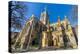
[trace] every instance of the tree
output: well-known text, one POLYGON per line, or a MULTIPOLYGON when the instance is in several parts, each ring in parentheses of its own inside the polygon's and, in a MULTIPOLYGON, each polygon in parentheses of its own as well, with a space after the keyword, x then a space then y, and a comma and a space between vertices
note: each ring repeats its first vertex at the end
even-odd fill
POLYGON ((9 17, 11 25, 10 28, 11 26, 11 31, 13 28, 14 32, 16 30, 20 30, 22 28, 23 24, 24 23, 26 19, 25 16, 26 10, 26 6, 24 2, 14 1, 10 1, 9 4, 9 17))

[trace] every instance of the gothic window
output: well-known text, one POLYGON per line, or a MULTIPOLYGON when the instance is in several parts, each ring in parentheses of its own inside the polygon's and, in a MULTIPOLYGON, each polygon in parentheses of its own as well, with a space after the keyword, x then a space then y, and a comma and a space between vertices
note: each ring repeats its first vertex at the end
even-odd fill
POLYGON ((62 37, 62 35, 59 36, 62 37))
POLYGON ((66 26, 66 29, 68 29, 68 23, 66 26))
POLYGON ((64 30, 64 27, 62 23, 61 26, 62 30, 64 30))
POLYGON ((55 31, 57 31, 57 28, 55 26, 55 31))

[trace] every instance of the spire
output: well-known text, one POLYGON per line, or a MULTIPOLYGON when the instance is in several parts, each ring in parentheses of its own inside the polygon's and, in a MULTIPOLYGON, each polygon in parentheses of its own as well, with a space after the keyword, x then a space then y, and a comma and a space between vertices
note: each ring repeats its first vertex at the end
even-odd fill
POLYGON ((48 13, 47 12, 47 8, 45 7, 43 12, 41 13, 40 22, 41 20, 43 24, 47 25, 49 20, 48 13))
POLYGON ((31 19, 34 19, 35 15, 34 17, 34 14, 32 14, 31 19))
POLYGON ((33 13, 31 17, 34 17, 34 15, 33 13))
POLYGON ((44 8, 45 12, 47 11, 47 7, 44 8))
POLYGON ((68 22, 67 16, 64 16, 65 20, 66 25, 68 22))
POLYGON ((60 22, 60 16, 58 16, 58 22, 60 22))
POLYGON ((65 20, 68 20, 66 15, 65 17, 64 15, 65 20))
POLYGON ((35 16, 34 15, 33 13, 32 15, 29 22, 30 22, 30 25, 32 25, 34 21, 35 16))
POLYGON ((45 6, 44 9, 44 13, 47 14, 47 6, 45 6))
POLYGON ((60 16, 58 16, 58 28, 61 24, 60 19, 60 16))

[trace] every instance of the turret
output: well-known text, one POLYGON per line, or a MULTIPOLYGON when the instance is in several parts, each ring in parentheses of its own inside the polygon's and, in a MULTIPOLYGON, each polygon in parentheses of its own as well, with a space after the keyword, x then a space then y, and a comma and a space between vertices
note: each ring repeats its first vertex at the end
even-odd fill
POLYGON ((65 23, 68 24, 68 21, 67 16, 64 16, 65 20, 65 23))
POLYGON ((62 25, 61 24, 60 20, 60 16, 58 16, 58 26, 62 25))
POLYGON ((47 25, 49 20, 48 14, 46 8, 45 8, 43 12, 41 14, 40 21, 45 25, 47 25))

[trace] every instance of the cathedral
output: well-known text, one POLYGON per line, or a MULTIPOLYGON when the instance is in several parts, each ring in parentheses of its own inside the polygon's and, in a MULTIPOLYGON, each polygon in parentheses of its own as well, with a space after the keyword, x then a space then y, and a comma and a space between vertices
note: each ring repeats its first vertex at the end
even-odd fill
POLYGON ((49 16, 47 10, 45 9, 42 13, 41 11, 41 15, 39 19, 38 20, 34 14, 32 14, 32 15, 29 19, 29 21, 28 19, 25 25, 17 37, 15 42, 13 46, 14 49, 18 49, 18 48, 22 50, 23 49, 27 49, 25 50, 32 49, 42 49, 53 48, 57 48, 55 49, 60 48, 77 48, 78 43, 77 45, 77 39, 75 38, 76 34, 75 34, 69 21, 67 17, 68 16, 65 16, 63 21, 60 20, 60 16, 58 16, 58 21, 55 23, 50 23, 49 18, 49 16))
POLYGON ((42 31, 42 46, 43 48, 51 46, 58 47, 56 48, 60 47, 58 48, 62 47, 66 46, 64 47, 69 47, 69 46, 73 48, 77 48, 77 45, 75 37, 73 32, 72 27, 70 24, 70 23, 67 18, 66 16, 65 16, 63 21, 60 21, 60 17, 58 15, 58 22, 56 23, 50 24, 49 21, 48 14, 46 10, 45 11, 41 13, 41 16, 40 21, 45 25, 47 29, 44 31, 42 31))

